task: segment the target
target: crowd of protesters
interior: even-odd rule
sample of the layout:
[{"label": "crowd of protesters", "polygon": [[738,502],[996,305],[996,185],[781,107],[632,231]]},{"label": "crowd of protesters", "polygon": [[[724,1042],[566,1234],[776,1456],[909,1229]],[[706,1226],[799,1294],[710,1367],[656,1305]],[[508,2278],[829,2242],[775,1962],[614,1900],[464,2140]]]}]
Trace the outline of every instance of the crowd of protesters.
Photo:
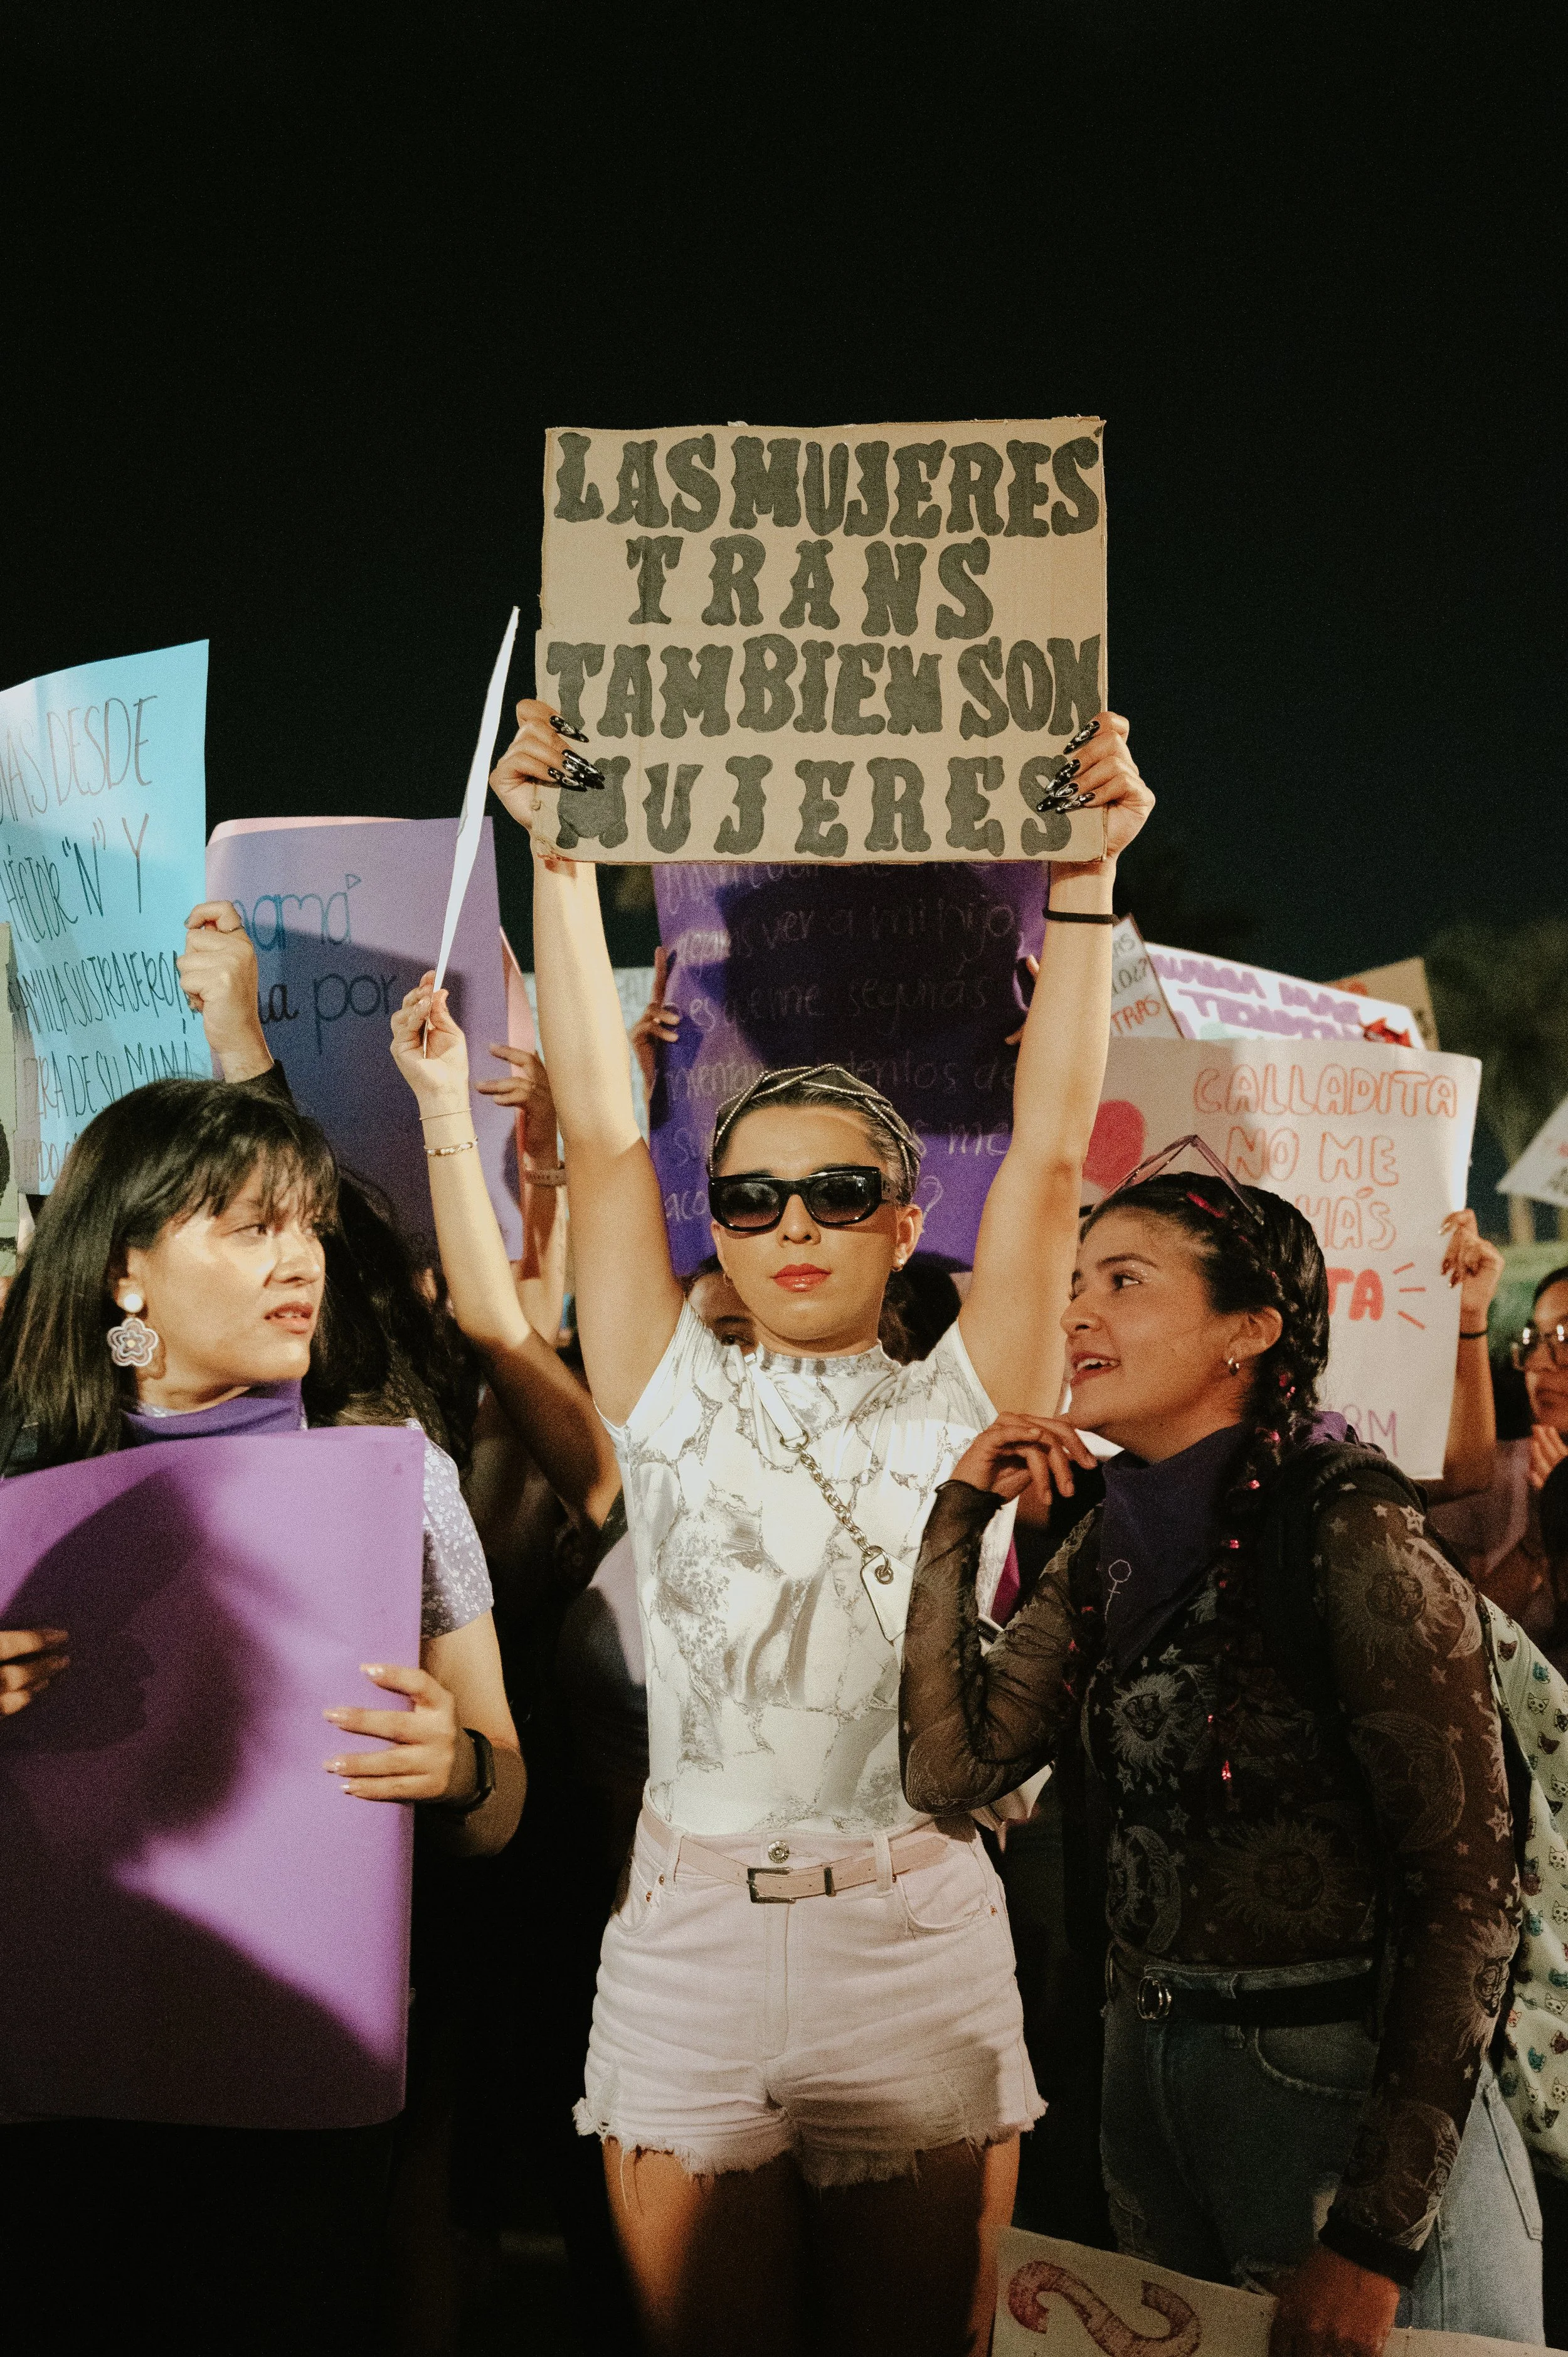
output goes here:
[{"label": "crowd of protesters", "polygon": [[[1568,1660],[1568,1269],[1546,1277],[1511,1354],[1526,1396],[1522,1437],[1498,1438],[1487,1321],[1502,1257],[1455,1211],[1444,1265],[1461,1308],[1444,1478],[1423,1493],[1319,1403],[1329,1331],[1324,1257],[1304,1215],[1183,1139],[1082,1214],[1083,1170],[1109,1039],[1112,876],[1152,806],[1119,717],[1104,713],[1077,758],[1076,791],[1108,815],[1107,858],[1044,871],[1046,938],[1017,1054],[1013,1124],[967,1274],[920,1255],[919,1140],[876,1090],[832,1064],[770,1071],[719,1110],[709,1168],[714,1255],[682,1284],[637,1116],[593,868],[536,852],[534,923],[542,1057],[510,1049],[479,1089],[517,1112],[525,1244],[510,1262],[474,1145],[469,1045],[429,974],[392,1020],[427,1151],[434,1248],[409,1238],[370,1178],[339,1168],[265,1045],[249,937],[227,903],[193,910],[180,977],[222,1077],[139,1089],[90,1124],[39,1213],[0,1315],[0,1479],[172,1438],[405,1423],[425,1435],[420,1657],[374,1669],[395,1708],[334,1707],[330,1773],[354,1799],[416,1813],[408,2097],[398,2121],[345,2132],[182,2128],[154,2121],[12,2120],[0,2306],[55,2347],[135,2319],[170,2348],[456,2352],[456,2219],[477,2248],[506,2223],[524,2176],[560,2228],[583,2349],[948,2357],[989,2347],[999,2231],[1013,2222],[1274,2294],[1274,2357],[1378,2357],[1396,2322],[1541,2341],[1543,2226],[1532,2162],[1504,2094],[1502,2040],[1521,1910],[1517,1818],[1478,1596],[1499,1604],[1559,1673]],[[525,828],[570,750],[552,707],[529,702],[491,784]],[[71,1670],[69,1630],[0,1631],[0,1720],[38,1706]],[[633,1042],[650,1076],[676,1028],[661,974]],[[1558,2214],[1547,2178],[1547,2300],[1554,2303]]]}]

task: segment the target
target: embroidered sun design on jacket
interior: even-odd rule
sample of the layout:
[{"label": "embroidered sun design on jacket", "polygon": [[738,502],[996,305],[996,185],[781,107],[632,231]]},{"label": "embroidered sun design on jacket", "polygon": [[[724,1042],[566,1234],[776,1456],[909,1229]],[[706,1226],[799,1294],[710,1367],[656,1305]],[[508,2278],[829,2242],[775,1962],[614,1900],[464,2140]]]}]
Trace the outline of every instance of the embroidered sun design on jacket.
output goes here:
[{"label": "embroidered sun design on jacket", "polygon": [[1234,1833],[1214,1835],[1212,1849],[1218,1889],[1215,1899],[1221,1910],[1238,1920],[1262,1943],[1300,1935],[1310,1925],[1338,1932],[1347,1910],[1354,1911],[1352,1878],[1329,1830],[1308,1820],[1283,1818],[1238,1827]]}]

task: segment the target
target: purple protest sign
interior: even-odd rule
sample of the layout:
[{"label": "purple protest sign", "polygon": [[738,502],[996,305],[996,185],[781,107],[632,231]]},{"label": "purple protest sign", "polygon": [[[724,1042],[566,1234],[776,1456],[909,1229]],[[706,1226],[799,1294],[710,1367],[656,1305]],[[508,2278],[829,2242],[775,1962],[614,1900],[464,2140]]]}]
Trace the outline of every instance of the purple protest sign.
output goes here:
[{"label": "purple protest sign", "polygon": [[927,1214],[920,1250],[953,1267],[972,1266],[983,1201],[1009,1141],[1015,1051],[1004,1043],[1025,1018],[1020,960],[1039,952],[1046,868],[1032,863],[820,866],[666,863],[653,869],[661,940],[673,959],[667,996],[683,1017],[676,1043],[663,1049],[652,1111],[651,1141],[677,1271],[686,1275],[712,1250],[705,1186],[705,1157],[717,1103],[768,1067],[828,1060],[841,1062],[882,1090],[922,1135],[927,1148],[918,1199]]},{"label": "purple protest sign", "polygon": [[[456,839],[457,819],[220,827],[207,849],[207,892],[237,903],[258,953],[260,1007],[270,1048],[283,1065],[298,1104],[321,1124],[340,1160],[385,1189],[411,1230],[427,1234],[433,1226],[425,1162],[414,1101],[390,1058],[390,1017],[408,991],[437,959]],[[456,1016],[468,1036],[477,1077],[491,1070],[487,1046],[509,1038],[492,823],[487,818],[458,924],[446,977]],[[521,1254],[515,1117],[486,1097],[474,1098],[475,1127],[489,1189],[511,1255]]]},{"label": "purple protest sign", "polygon": [[413,1430],[366,1429],[166,1442],[0,1483],[0,1627],[60,1626],[70,1631],[70,1669],[24,1713],[0,1725],[0,2115],[98,2116],[247,2127],[338,2127],[387,2119],[403,2104],[413,1824],[408,1809],[349,1800],[322,1766],[341,1739],[321,1717],[327,1706],[396,1705],[361,1675],[362,1662],[418,1663],[424,1437]]}]

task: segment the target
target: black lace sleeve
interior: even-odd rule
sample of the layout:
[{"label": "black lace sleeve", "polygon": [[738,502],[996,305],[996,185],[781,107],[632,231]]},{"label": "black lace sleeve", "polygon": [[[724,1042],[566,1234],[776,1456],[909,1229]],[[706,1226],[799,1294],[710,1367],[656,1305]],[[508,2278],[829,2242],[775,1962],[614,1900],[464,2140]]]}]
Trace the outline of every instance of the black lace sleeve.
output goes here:
[{"label": "black lace sleeve", "polygon": [[1504,1756],[1473,1592],[1428,1539],[1415,1509],[1354,1492],[1326,1506],[1317,1532],[1317,1596],[1330,1636],[1338,1696],[1370,1798],[1390,1893],[1391,1973],[1376,2072],[1348,2166],[1322,2233],[1345,2256],[1409,2283],[1452,2170],[1507,1980],[1518,1931],[1517,1882]]},{"label": "black lace sleeve", "polygon": [[982,1537],[1001,1500],[954,1480],[940,1487],[925,1529],[907,1622],[900,1706],[900,1753],[905,1792],[912,1806],[933,1813],[976,1807],[1015,1789],[1051,1758],[1064,1728],[1076,1715],[1078,1697],[1069,1652],[1074,1623],[1068,1579],[1072,1558],[1099,1521],[1092,1515],[1076,1527],[988,1657],[980,1649],[975,1583]]}]

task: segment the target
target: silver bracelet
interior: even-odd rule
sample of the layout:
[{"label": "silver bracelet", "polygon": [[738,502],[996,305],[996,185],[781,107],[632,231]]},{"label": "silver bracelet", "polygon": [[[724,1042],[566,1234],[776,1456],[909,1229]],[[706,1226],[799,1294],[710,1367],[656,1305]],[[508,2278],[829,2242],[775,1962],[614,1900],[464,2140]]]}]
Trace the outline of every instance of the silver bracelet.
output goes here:
[{"label": "silver bracelet", "polygon": [[427,1158],[440,1158],[474,1149],[477,1146],[477,1138],[471,1137],[457,1144],[432,1147],[427,1146],[424,1149]]},{"label": "silver bracelet", "polygon": [[536,1167],[524,1161],[522,1174],[525,1183],[546,1188],[562,1188],[567,1184],[567,1176],[564,1167],[559,1163],[551,1166]]}]

